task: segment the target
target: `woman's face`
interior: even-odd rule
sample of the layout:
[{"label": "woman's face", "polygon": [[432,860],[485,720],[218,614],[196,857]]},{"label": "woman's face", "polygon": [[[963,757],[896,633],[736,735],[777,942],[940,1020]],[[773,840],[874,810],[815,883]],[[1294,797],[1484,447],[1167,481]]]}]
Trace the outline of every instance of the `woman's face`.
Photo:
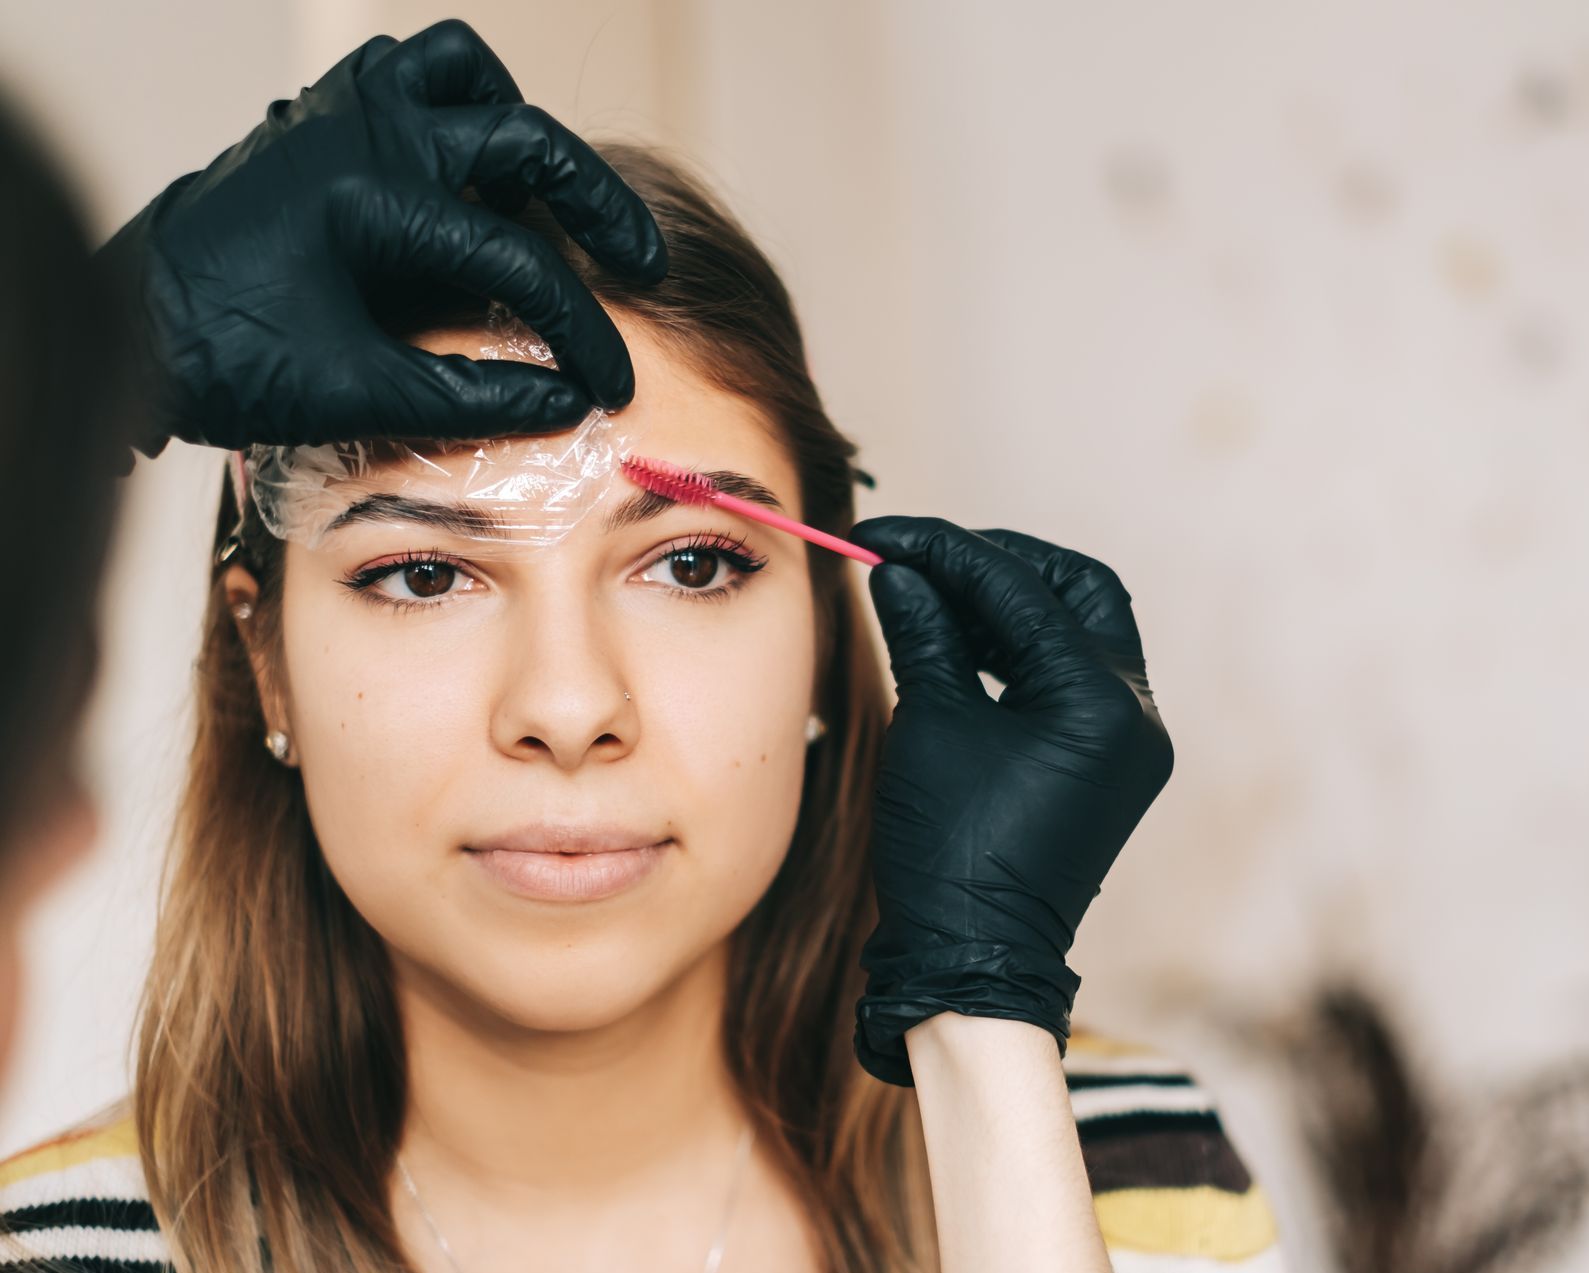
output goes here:
[{"label": "woman's face", "polygon": [[[553,546],[491,544],[390,515],[350,521],[313,549],[288,542],[283,589],[281,689],[267,715],[290,735],[320,847],[346,895],[404,965],[519,1027],[587,1029],[621,1017],[669,984],[736,927],[768,887],[788,849],[800,801],[814,682],[814,610],[803,542],[740,517],[685,504],[613,528],[606,523],[639,490],[620,474],[594,510]],[[790,515],[800,517],[796,471],[752,407],[704,381],[637,322],[615,314],[636,366],[637,397],[619,416],[638,452],[708,471],[736,471],[763,485]],[[445,331],[415,341],[433,352],[480,356],[487,333]],[[591,836],[638,851],[549,857],[544,851],[591,849]]]}]

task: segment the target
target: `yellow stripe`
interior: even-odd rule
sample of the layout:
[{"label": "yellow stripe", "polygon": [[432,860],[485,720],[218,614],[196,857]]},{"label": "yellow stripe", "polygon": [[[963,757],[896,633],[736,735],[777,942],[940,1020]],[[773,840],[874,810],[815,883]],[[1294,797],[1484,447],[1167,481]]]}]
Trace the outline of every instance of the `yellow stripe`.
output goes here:
[{"label": "yellow stripe", "polygon": [[1067,1053],[1073,1051],[1100,1056],[1137,1056],[1158,1057],[1162,1055],[1152,1048],[1144,1045],[1094,1033],[1084,1028],[1074,1026],[1067,1042]]},{"label": "yellow stripe", "polygon": [[[1274,1245],[1278,1239],[1275,1220],[1260,1186],[1253,1184],[1246,1193],[1238,1194],[1208,1186],[1176,1188],[1139,1188],[1109,1191],[1095,1197],[1095,1210],[1108,1247],[1155,1254],[1198,1256],[1225,1261],[1245,1260]],[[0,1163],[0,1187],[96,1159],[137,1154],[137,1138],[132,1118],[125,1118],[105,1128],[63,1136]]]},{"label": "yellow stripe", "polygon": [[1275,1244],[1278,1238],[1274,1217],[1260,1187],[1254,1183],[1246,1193],[1238,1194],[1208,1186],[1177,1188],[1136,1188],[1105,1192],[1095,1197],[1095,1207],[1104,1239],[1109,1246],[1150,1253],[1198,1256],[1227,1261],[1246,1259]]},{"label": "yellow stripe", "polygon": [[23,1152],[0,1164],[0,1188],[47,1173],[61,1170],[96,1159],[137,1154],[137,1139],[133,1120],[129,1117],[103,1128],[67,1134]]}]

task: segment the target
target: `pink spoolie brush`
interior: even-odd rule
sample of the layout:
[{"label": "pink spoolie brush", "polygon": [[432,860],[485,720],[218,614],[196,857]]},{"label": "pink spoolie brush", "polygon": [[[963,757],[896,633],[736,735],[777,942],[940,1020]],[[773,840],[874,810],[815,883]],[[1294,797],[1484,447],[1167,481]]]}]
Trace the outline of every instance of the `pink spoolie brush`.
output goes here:
[{"label": "pink spoolie brush", "polygon": [[711,504],[788,533],[872,566],[881,564],[883,559],[877,554],[853,543],[782,515],[765,507],[722,491],[706,476],[657,459],[631,455],[622,461],[623,472],[636,484],[654,493],[682,503]]}]

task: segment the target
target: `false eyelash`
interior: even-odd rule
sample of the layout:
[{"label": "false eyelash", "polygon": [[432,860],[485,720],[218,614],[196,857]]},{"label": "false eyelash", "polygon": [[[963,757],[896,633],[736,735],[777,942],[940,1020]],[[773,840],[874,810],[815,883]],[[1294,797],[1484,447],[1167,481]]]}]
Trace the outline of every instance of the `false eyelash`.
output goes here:
[{"label": "false eyelash", "polygon": [[767,564],[768,558],[751,550],[742,538],[718,532],[694,532],[683,542],[673,542],[649,560],[642,570],[647,570],[675,555],[689,551],[705,550],[717,553],[730,563],[738,574],[728,582],[711,589],[666,588],[668,592],[696,601],[721,601],[744,586],[747,577],[763,569]]},{"label": "false eyelash", "polygon": [[682,542],[672,542],[652,560],[650,564],[679,552],[707,549],[718,552],[747,573],[755,573],[766,566],[768,558],[754,551],[742,538],[719,532],[694,532]]},{"label": "false eyelash", "polygon": [[[467,574],[462,562],[432,549],[420,551],[411,550],[378,565],[353,571],[339,582],[353,592],[364,592],[380,581],[412,564],[439,564],[449,566]],[[416,604],[410,600],[402,598],[382,598],[398,606]]]}]

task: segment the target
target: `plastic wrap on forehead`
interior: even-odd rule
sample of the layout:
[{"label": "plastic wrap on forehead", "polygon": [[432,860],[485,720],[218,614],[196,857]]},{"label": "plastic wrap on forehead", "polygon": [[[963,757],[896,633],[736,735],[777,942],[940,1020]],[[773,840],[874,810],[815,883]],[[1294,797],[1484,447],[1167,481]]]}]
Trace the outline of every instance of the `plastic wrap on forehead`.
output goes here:
[{"label": "plastic wrap on forehead", "polygon": [[[630,448],[631,436],[616,417],[594,408],[576,427],[552,434],[464,442],[438,439],[374,440],[299,447],[252,446],[244,456],[243,477],[265,527],[273,536],[316,546],[344,513],[360,502],[407,500],[466,506],[479,520],[459,519],[448,529],[476,538],[539,545],[559,542],[603,499]],[[510,358],[555,367],[550,349],[505,307],[493,302],[486,317],[490,338],[481,348],[482,359]]]}]

